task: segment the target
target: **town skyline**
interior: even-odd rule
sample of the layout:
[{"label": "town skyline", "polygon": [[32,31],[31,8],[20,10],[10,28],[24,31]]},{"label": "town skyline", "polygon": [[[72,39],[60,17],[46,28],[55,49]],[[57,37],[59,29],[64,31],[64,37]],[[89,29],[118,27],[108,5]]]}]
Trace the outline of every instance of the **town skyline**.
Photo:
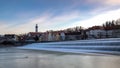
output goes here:
[{"label": "town skyline", "polygon": [[44,0],[29,0],[31,1],[25,0],[10,0],[12,1],[5,0],[1,0],[0,3],[0,26],[1,24],[0,30],[0,34],[5,34],[9,33],[14,34],[12,33],[17,34],[30,32],[34,32],[34,28],[35,24],[38,24],[39,26],[39,32],[44,32],[48,30],[60,30],[68,28],[76,27],[77,26],[81,26],[85,28],[87,28],[96,25],[101,25],[107,21],[116,20],[120,18],[120,1],[116,0],[97,0],[84,0],[86,1],[78,0],[65,0],[67,1],[61,0],[50,0],[52,1]]}]

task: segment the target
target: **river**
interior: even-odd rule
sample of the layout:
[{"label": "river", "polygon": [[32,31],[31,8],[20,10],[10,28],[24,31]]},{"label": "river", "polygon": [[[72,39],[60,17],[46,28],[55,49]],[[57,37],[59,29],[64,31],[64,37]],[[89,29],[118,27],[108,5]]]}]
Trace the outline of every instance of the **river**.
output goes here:
[{"label": "river", "polygon": [[109,55],[103,54],[105,55],[101,54],[99,55],[93,54],[92,55],[86,54],[79,54],[61,53],[45,51],[35,50],[28,50],[13,48],[0,48],[0,68],[119,68],[120,66],[120,56],[114,55]]}]

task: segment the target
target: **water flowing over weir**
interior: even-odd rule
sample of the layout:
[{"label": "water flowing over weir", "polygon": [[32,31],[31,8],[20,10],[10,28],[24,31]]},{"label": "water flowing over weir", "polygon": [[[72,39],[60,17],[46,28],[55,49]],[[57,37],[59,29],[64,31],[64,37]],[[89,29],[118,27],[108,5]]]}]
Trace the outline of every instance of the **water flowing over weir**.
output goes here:
[{"label": "water flowing over weir", "polygon": [[18,48],[23,49],[27,49],[42,50],[53,51],[62,52],[77,53],[87,53],[91,54],[96,53],[100,53],[105,54],[103,53],[108,54],[119,54],[120,56],[120,38],[112,38],[108,39],[103,39],[89,40],[84,40],[70,41],[56,42],[42,43],[37,43],[26,45],[27,46],[17,47]]}]

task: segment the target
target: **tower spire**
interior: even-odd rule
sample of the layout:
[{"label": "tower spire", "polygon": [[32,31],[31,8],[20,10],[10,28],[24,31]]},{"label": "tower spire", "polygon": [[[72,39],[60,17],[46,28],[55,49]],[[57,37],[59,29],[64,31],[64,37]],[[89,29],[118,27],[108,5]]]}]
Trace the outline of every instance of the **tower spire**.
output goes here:
[{"label": "tower spire", "polygon": [[36,24],[35,28],[35,32],[38,32],[38,24]]}]

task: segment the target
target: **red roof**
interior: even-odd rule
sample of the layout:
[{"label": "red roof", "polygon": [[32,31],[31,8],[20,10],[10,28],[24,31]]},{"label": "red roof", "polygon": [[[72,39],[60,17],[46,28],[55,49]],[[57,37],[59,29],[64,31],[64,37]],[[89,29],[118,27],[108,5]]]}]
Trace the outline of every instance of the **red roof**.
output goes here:
[{"label": "red roof", "polygon": [[104,28],[101,26],[94,26],[87,29],[91,30],[102,29]]}]

